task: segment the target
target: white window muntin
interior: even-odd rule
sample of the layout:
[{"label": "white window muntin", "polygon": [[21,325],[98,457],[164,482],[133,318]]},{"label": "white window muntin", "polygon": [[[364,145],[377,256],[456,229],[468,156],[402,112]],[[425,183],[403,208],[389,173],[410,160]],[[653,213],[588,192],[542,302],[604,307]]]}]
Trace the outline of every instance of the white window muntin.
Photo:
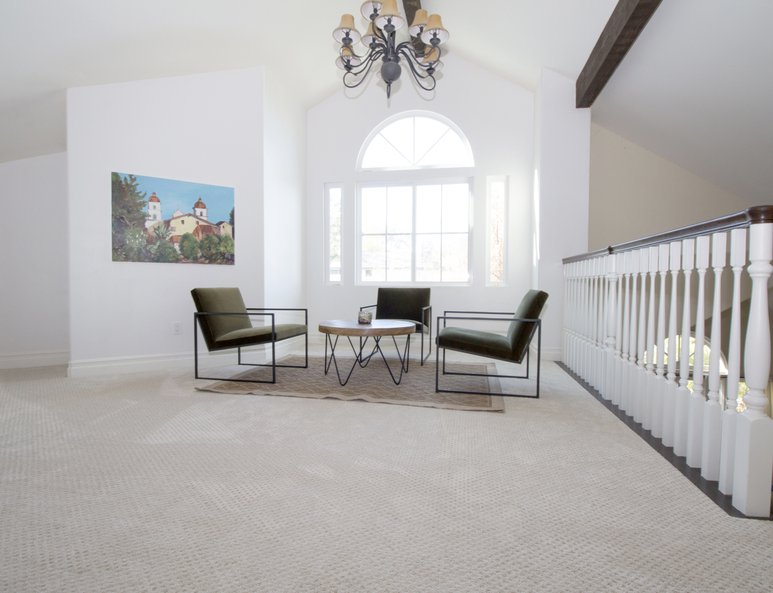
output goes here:
[{"label": "white window muntin", "polygon": [[[409,173],[397,172],[386,175],[381,171],[378,177],[390,177],[390,182],[371,181],[359,183],[356,192],[356,233],[357,237],[356,256],[356,283],[364,285],[381,284],[398,285],[419,282],[426,285],[463,286],[472,284],[473,213],[473,178],[466,176],[438,176],[436,171],[410,171]],[[467,241],[466,266],[466,280],[425,280],[417,277],[417,252],[416,248],[417,238],[423,235],[416,232],[416,189],[421,186],[450,185],[463,184],[467,186],[468,193],[467,202],[467,229],[465,235]],[[362,202],[363,188],[390,188],[407,187],[411,189],[411,199],[412,203],[410,239],[411,243],[410,276],[399,280],[390,280],[386,278],[370,280],[363,279],[363,253]],[[446,232],[441,234],[448,238],[460,233]]]}]

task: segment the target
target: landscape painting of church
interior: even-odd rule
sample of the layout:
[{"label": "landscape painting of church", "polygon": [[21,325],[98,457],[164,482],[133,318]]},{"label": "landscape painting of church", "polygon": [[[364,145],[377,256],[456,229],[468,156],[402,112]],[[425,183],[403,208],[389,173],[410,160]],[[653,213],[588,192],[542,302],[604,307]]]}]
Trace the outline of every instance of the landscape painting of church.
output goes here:
[{"label": "landscape painting of church", "polygon": [[234,217],[234,188],[116,172],[112,172],[112,260],[116,261],[234,265],[235,260],[234,247],[235,226]]}]

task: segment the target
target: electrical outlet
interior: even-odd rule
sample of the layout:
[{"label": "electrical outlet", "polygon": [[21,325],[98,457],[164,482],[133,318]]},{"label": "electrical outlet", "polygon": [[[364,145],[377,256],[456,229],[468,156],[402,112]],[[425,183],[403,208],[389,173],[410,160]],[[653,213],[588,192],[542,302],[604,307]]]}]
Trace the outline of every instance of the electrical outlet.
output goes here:
[{"label": "electrical outlet", "polygon": [[173,335],[180,335],[182,330],[181,329],[181,322],[173,322],[172,327],[172,331]]}]

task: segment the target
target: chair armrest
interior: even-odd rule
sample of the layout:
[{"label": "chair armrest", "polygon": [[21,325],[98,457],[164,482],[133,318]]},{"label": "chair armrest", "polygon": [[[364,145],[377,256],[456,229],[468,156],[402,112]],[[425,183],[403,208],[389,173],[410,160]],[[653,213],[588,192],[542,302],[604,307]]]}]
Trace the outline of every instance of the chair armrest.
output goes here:
[{"label": "chair armrest", "polygon": [[275,313],[261,312],[257,309],[246,308],[245,312],[194,312],[194,319],[197,319],[201,317],[230,316],[248,317],[249,318],[254,315],[258,315],[271,318],[271,322],[272,328],[275,324]]},{"label": "chair armrest", "polygon": [[248,316],[251,314],[245,311],[241,312],[207,312],[209,311],[202,312],[197,311],[193,313],[195,317],[214,316]]},{"label": "chair armrest", "polygon": [[432,313],[432,307],[433,306],[430,305],[422,307],[422,320],[423,324],[431,329]]},{"label": "chair armrest", "polygon": [[[494,312],[472,311],[445,311],[445,314],[437,316],[437,332],[439,333],[441,329],[441,319],[445,329],[447,320],[468,321],[504,321],[509,322],[516,321],[535,322],[541,325],[541,319],[523,318],[514,317],[514,312]],[[447,315],[451,313],[454,315]]]},{"label": "chair armrest", "polygon": [[[541,318],[524,318],[509,316],[492,317],[470,316],[450,316],[445,315],[441,316],[438,316],[437,319],[463,320],[486,321],[516,321],[537,322],[541,322]],[[504,315],[513,315],[512,314],[501,314]]]},{"label": "chair armrest", "polygon": [[[455,318],[463,319],[469,317],[458,317],[458,315],[471,316],[473,315],[478,316],[482,315],[491,316],[512,316],[516,313],[512,312],[482,311],[460,310],[446,310],[442,317],[450,319]],[[472,317],[474,320],[480,317]],[[492,319],[498,319],[501,317],[496,317]]]},{"label": "chair armrest", "polygon": [[252,314],[263,315],[274,315],[271,313],[260,313],[263,312],[304,312],[304,325],[308,325],[308,308],[299,308],[263,307],[249,307],[245,309],[249,312],[255,312]]}]

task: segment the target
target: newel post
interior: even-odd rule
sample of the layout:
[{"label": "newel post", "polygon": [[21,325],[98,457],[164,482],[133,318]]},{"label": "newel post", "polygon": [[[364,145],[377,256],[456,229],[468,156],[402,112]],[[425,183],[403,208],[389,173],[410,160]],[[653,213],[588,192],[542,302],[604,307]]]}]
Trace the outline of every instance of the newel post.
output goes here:
[{"label": "newel post", "polygon": [[747,212],[750,219],[749,262],[748,272],[752,280],[752,289],[749,320],[746,335],[744,364],[745,378],[749,390],[744,398],[745,410],[737,416],[735,457],[733,487],[733,506],[749,517],[766,517],[770,515],[771,499],[771,482],[773,478],[773,419],[769,416],[768,401],[766,393],[770,379],[770,357],[771,351],[767,283],[773,269],[773,206],[750,208]]}]

